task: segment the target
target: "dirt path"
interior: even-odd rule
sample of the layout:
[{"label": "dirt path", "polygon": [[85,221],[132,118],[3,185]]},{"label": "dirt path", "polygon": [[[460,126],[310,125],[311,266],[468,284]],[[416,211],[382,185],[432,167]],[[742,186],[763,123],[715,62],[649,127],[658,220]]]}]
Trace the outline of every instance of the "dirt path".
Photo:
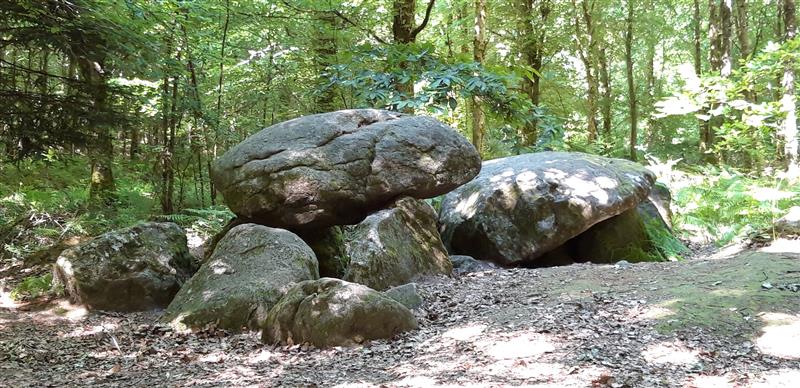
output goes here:
[{"label": "dirt path", "polygon": [[13,305],[6,298],[0,306],[0,386],[92,385],[105,386],[503,386],[677,386],[722,387],[732,386],[800,387],[800,294],[793,285],[800,284],[800,251],[798,242],[782,242],[766,249],[679,263],[652,263],[621,266],[578,265],[544,269],[493,270],[450,279],[434,279],[419,286],[427,303],[417,312],[421,329],[391,341],[378,341],[362,347],[319,350],[302,347],[276,347],[260,345],[256,334],[228,335],[221,333],[177,334],[155,323],[156,314],[89,314],[60,300],[43,307]]}]

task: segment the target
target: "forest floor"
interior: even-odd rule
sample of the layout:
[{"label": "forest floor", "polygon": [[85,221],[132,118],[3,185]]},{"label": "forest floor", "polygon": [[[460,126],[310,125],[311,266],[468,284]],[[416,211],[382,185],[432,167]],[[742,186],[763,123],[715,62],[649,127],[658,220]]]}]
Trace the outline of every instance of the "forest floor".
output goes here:
[{"label": "forest floor", "polygon": [[653,386],[726,387],[731,386],[800,387],[800,241],[779,240],[763,248],[739,247],[683,262],[601,265],[581,264],[563,267],[532,269],[497,269],[450,278],[436,278],[419,284],[425,303],[417,313],[421,328],[388,341],[376,341],[361,347],[318,350],[304,346],[278,347],[261,345],[255,333],[232,335],[216,331],[182,335],[156,323],[157,313],[89,313],[60,299],[20,304],[11,301],[6,289],[0,296],[0,386],[63,386],[68,385],[129,386],[551,386],[641,387]]}]

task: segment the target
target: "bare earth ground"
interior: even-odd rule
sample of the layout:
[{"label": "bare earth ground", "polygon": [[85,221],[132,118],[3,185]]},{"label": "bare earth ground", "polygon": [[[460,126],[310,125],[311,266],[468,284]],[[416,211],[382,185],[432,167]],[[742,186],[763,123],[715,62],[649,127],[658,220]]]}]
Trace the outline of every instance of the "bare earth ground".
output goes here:
[{"label": "bare earth ground", "polygon": [[158,314],[91,314],[62,300],[26,305],[14,304],[4,291],[0,304],[0,386],[326,386],[553,386],[639,387],[646,386],[726,387],[731,386],[800,387],[800,242],[780,240],[769,247],[675,263],[650,263],[622,266],[584,264],[546,269],[498,269],[452,278],[440,278],[419,284],[426,303],[417,313],[421,329],[388,341],[377,341],[361,347],[320,350],[300,346],[278,347],[261,345],[256,334],[231,335],[219,332],[179,334],[155,323]]}]

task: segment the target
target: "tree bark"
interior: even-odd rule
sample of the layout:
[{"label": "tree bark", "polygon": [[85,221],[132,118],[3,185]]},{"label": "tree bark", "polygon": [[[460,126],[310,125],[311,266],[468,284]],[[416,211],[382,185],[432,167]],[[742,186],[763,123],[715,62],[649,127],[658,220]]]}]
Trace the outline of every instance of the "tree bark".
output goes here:
[{"label": "tree bark", "polygon": [[[538,3],[534,0],[517,0],[517,9],[520,16],[518,26],[519,48],[524,64],[531,71],[525,70],[530,73],[529,77],[524,77],[522,89],[527,94],[532,106],[536,107],[541,104],[541,76],[543,72],[544,47],[547,36],[545,26],[551,13],[551,0],[543,0]],[[523,144],[529,146],[535,144],[538,136],[538,122],[534,119],[523,127]]]},{"label": "tree bark", "polygon": [[[798,157],[798,138],[795,93],[795,68],[796,64],[792,57],[787,55],[784,59],[784,68],[782,80],[783,94],[781,101],[781,109],[786,115],[783,121],[782,130],[785,143],[784,146],[784,152],[787,162],[787,176],[792,182],[797,181],[800,176],[800,161]],[[796,37],[796,9],[794,0],[782,0],[782,9],[784,28],[784,41],[788,42]]]},{"label": "tree bark", "polygon": [[[415,21],[416,11],[416,0],[394,0],[393,5],[393,20],[392,25],[393,41],[395,44],[404,45],[414,43],[418,34],[427,26],[435,0],[430,0],[427,7],[425,16],[421,24],[417,26]],[[414,78],[410,76],[407,82],[397,82],[395,85],[395,90],[406,99],[414,99]],[[408,71],[408,63],[403,61],[400,65],[401,69]],[[413,107],[407,107],[402,110],[408,113],[413,113]]]},{"label": "tree bark", "polygon": [[611,140],[611,131],[612,123],[611,110],[612,92],[608,67],[608,61],[606,55],[606,48],[603,47],[598,50],[599,55],[598,62],[599,66],[601,94],[601,105],[602,127],[603,133],[607,140]]},{"label": "tree bark", "polygon": [[752,52],[749,36],[748,25],[748,0],[736,0],[736,24],[737,38],[739,45],[740,60],[748,60]]},{"label": "tree bark", "polygon": [[[720,8],[715,0],[709,0],[709,15],[708,38],[710,44],[709,55],[709,65],[711,72],[717,73],[721,71],[723,63],[723,48],[720,12]],[[701,131],[700,142],[700,151],[704,159],[708,162],[714,162],[714,158],[712,150],[715,135],[713,130],[720,120],[709,117],[704,123]],[[716,107],[717,103],[711,102],[709,107],[703,112],[707,115]]]},{"label": "tree bark", "polygon": [[[327,82],[323,74],[329,67],[335,63],[335,59],[337,52],[335,32],[337,28],[337,24],[338,18],[332,12],[323,12],[319,19],[319,24],[317,28],[317,35],[314,44],[317,57],[318,86],[323,87]],[[314,110],[318,113],[334,111],[336,94],[334,87],[328,87],[324,90],[321,90],[315,97],[315,105]]]},{"label": "tree bark", "polygon": [[629,150],[629,155],[631,160],[636,161],[637,157],[636,149],[637,143],[638,131],[637,127],[638,123],[638,116],[636,100],[636,92],[633,68],[633,60],[632,49],[633,33],[634,9],[633,0],[627,0],[627,12],[625,42],[625,51],[626,71],[628,91],[628,99],[630,123]]},{"label": "tree bark", "polygon": [[[588,141],[593,144],[597,138],[597,105],[598,85],[594,69],[595,33],[595,28],[590,8],[586,0],[581,0],[580,10],[576,10],[581,14],[575,19],[576,34],[578,45],[578,52],[585,69],[585,76],[587,84],[587,123]],[[584,25],[585,31],[581,31],[581,19]],[[585,43],[581,37],[585,33],[586,41]],[[575,0],[573,0],[573,5],[575,5]]]},{"label": "tree bark", "polygon": [[[484,63],[487,43],[485,33],[486,14],[487,10],[486,5],[486,0],[475,0],[475,14],[474,29],[475,33],[473,41],[473,60],[481,65]],[[477,95],[471,96],[472,119],[472,142],[480,154],[483,146],[485,127],[485,116],[482,104],[481,97]]]},{"label": "tree bark", "polygon": [[733,62],[731,49],[732,45],[732,0],[720,0],[720,13],[721,45],[721,64],[720,75],[727,78],[731,75],[733,67]]},{"label": "tree bark", "polygon": [[108,117],[110,113],[108,107],[109,91],[105,72],[100,61],[94,61],[84,56],[76,59],[82,77],[93,92],[92,113],[87,119],[87,125],[93,138],[88,148],[91,167],[90,194],[90,206],[112,206],[116,198],[115,189],[115,184],[112,167],[113,161],[113,142]]}]

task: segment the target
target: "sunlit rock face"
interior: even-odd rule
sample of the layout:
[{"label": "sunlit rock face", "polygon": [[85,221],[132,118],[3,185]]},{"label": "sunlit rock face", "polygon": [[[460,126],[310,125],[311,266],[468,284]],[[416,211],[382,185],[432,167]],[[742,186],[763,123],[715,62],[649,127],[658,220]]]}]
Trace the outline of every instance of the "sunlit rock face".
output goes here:
[{"label": "sunlit rock face", "polygon": [[622,213],[634,207],[647,197],[655,181],[655,175],[640,165],[629,161],[579,153],[555,152],[542,152],[486,161],[476,178],[445,196],[439,216],[442,239],[452,254],[463,254],[505,265],[535,265],[537,259],[588,229],[594,224]]},{"label": "sunlit rock face", "polygon": [[196,270],[196,265],[188,249],[185,233],[178,225],[171,223],[143,223],[130,228],[108,232],[84,243],[62,252],[54,266],[54,277],[64,288],[72,302],[84,305],[90,309],[118,311],[143,311],[163,308],[168,305],[183,283],[189,279]]},{"label": "sunlit rock face", "polygon": [[259,317],[263,317],[295,283],[319,278],[317,260],[311,248],[297,236],[289,231],[253,224],[243,224],[234,227],[219,241],[211,257],[181,289],[167,309],[162,319],[181,330],[190,329],[218,328],[236,331],[257,327]]},{"label": "sunlit rock face", "polygon": [[286,294],[261,323],[262,331],[262,341],[269,344],[279,343],[286,344],[310,343],[318,347],[345,346],[356,345],[373,339],[390,338],[399,333],[417,328],[417,322],[411,311],[400,303],[366,286],[331,278],[323,278],[318,280],[299,283]]},{"label": "sunlit rock face", "polygon": [[223,193],[226,203],[237,215],[261,224],[289,229],[314,228],[357,223],[373,211],[383,208],[388,202],[402,195],[418,198],[429,198],[446,193],[473,178],[480,170],[480,157],[474,147],[453,129],[432,118],[409,116],[387,111],[365,109],[342,111],[306,116],[269,127],[251,136],[224,154],[213,166],[212,177],[217,188]]},{"label": "sunlit rock face", "polygon": [[375,289],[382,290],[407,283],[423,275],[451,275],[452,265],[437,229],[436,214],[433,208],[424,201],[408,197],[403,197],[394,202],[389,208],[372,214],[354,228],[346,247],[349,264],[342,279],[363,284]]}]

